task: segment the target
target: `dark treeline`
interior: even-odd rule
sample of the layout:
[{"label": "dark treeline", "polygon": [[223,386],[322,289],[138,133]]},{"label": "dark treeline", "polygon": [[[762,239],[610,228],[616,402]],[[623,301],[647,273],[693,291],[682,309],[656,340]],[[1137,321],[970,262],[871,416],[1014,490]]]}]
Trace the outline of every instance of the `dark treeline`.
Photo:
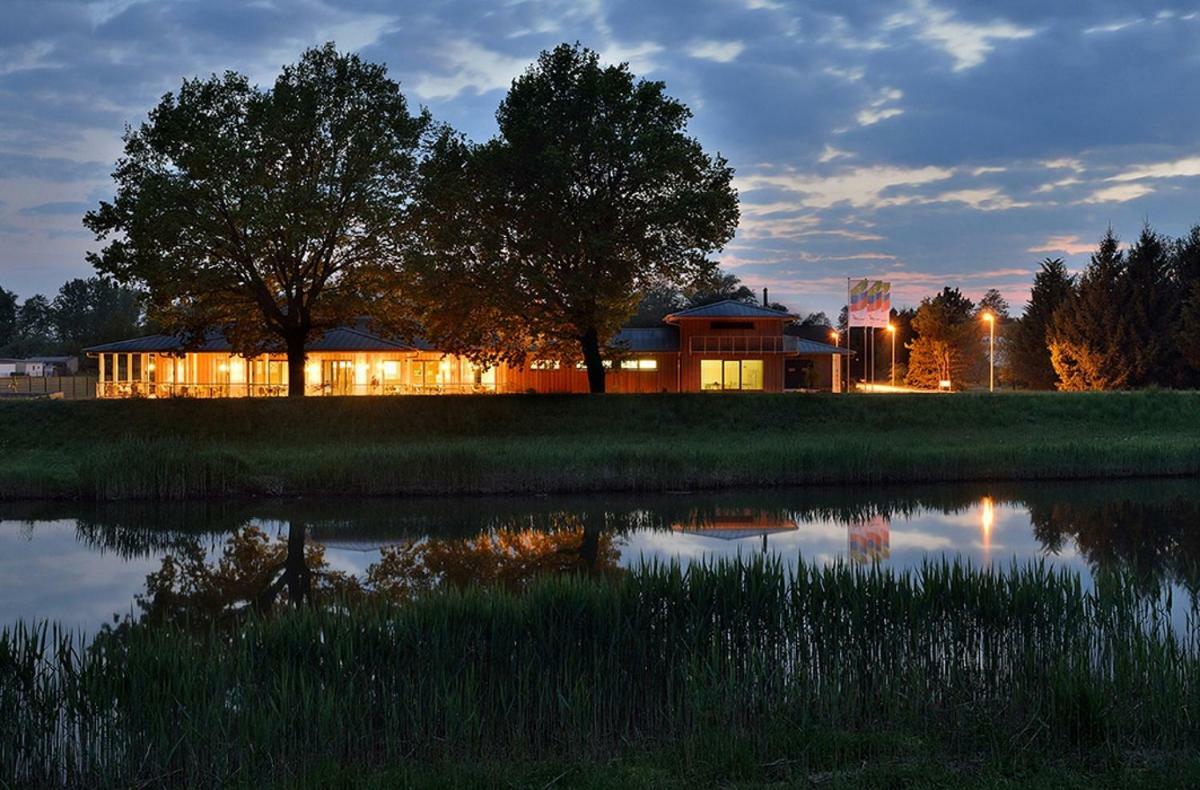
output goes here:
[{"label": "dark treeline", "polygon": [[49,355],[79,355],[85,346],[127,338],[145,331],[143,296],[138,291],[118,285],[104,278],[73,279],[65,283],[52,299],[38,293],[20,301],[15,293],[0,287],[0,357],[23,357]]},{"label": "dark treeline", "polygon": [[1107,390],[1149,387],[1191,388],[1200,382],[1200,225],[1179,239],[1167,238],[1146,225],[1134,243],[1125,251],[1110,227],[1083,272],[1076,277],[1069,275],[1061,260],[1047,260],[1041,265],[1025,313],[1008,342],[1009,374],[1014,383],[1033,388],[1072,390]]}]

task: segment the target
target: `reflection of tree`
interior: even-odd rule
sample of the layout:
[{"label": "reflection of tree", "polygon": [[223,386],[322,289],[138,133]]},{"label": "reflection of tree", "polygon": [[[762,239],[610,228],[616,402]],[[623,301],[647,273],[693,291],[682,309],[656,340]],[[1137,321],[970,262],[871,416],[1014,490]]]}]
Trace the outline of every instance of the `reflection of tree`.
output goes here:
[{"label": "reflection of tree", "polygon": [[1027,502],[1035,535],[1048,551],[1058,553],[1069,540],[1075,543],[1081,555],[1095,568],[1128,569],[1148,583],[1174,581],[1195,590],[1200,579],[1200,501],[1193,497],[1170,497],[1154,498],[1143,493],[1135,498],[1115,498],[1105,501]]},{"label": "reflection of tree", "polygon": [[329,569],[321,545],[306,543],[306,528],[304,522],[292,522],[285,539],[274,539],[258,527],[247,527],[232,533],[219,556],[213,563],[198,539],[185,541],[164,555],[160,569],[148,576],[146,594],[138,599],[146,619],[152,622],[178,621],[190,619],[202,621],[221,620],[248,609],[266,613],[275,607],[282,592],[291,605],[312,604],[319,595],[322,599],[334,593],[353,594],[359,589],[354,577]]},{"label": "reflection of tree", "polygon": [[438,586],[495,585],[518,591],[536,577],[551,574],[576,573],[614,575],[619,555],[612,534],[603,530],[601,521],[561,513],[550,530],[497,528],[466,538],[412,540],[380,548],[380,558],[360,577],[330,569],[323,545],[309,541],[306,521],[292,520],[285,535],[274,539],[259,527],[249,526],[232,533],[215,560],[196,538],[181,540],[164,555],[160,569],[148,576],[146,593],[138,599],[146,621],[158,623],[172,621],[208,622],[224,620],[249,610],[265,614],[280,606],[354,604],[372,600],[399,602]]}]

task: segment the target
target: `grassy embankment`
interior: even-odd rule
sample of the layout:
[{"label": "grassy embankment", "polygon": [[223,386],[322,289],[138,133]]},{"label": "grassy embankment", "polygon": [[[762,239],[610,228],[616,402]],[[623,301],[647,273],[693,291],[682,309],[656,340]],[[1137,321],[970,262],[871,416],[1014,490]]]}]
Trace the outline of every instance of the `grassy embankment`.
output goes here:
[{"label": "grassy embankment", "polygon": [[867,787],[904,780],[954,786],[1013,783],[1186,785],[1200,779],[1200,626],[1193,620],[1179,633],[1168,626],[1165,598],[1141,598],[1128,578],[1100,575],[1094,590],[1082,589],[1078,577],[1032,565],[996,575],[946,563],[897,574],[876,568],[802,566],[794,575],[762,559],[703,567],[640,569],[613,580],[571,576],[542,578],[518,594],[497,588],[443,589],[390,608],[371,606],[357,612],[307,609],[219,628],[137,627],[84,649],[68,636],[21,627],[0,629],[0,775],[19,784],[254,786],[322,781],[330,784],[522,784],[568,786],[690,786],[745,782]]},{"label": "grassy embankment", "polygon": [[806,396],[695,396],[363,398],[288,400],[28,402],[0,403],[0,497],[167,498],[229,495],[494,493],[690,489],[820,483],[866,483],[1001,479],[1057,479],[1152,475],[1189,475],[1200,472],[1200,393],[1149,392],[1101,394]]}]

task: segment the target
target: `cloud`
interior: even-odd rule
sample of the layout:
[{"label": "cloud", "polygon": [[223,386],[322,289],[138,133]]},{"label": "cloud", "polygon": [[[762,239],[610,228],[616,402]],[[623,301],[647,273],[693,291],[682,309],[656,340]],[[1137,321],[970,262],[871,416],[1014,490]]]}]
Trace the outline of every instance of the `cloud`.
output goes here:
[{"label": "cloud", "polygon": [[1073,255],[1089,253],[1095,250],[1096,246],[1095,242],[1087,242],[1081,239],[1079,235],[1073,234],[1069,235],[1062,235],[1050,236],[1042,244],[1026,248],[1029,253],[1053,253],[1058,252]]},{"label": "cloud", "polygon": [[513,79],[530,66],[531,58],[524,56],[517,57],[504,55],[467,40],[449,41],[439,49],[435,58],[443,67],[443,72],[435,74],[425,73],[417,75],[412,83],[414,91],[422,98],[428,100],[450,100],[465,92],[470,92],[477,95],[508,88]]},{"label": "cloud", "polygon": [[97,161],[78,161],[56,157],[43,157],[26,154],[0,152],[0,181],[17,178],[25,178],[56,182],[68,182],[101,179],[108,175],[112,165]]},{"label": "cloud", "polygon": [[18,213],[28,216],[77,216],[82,218],[83,214],[94,208],[94,204],[82,202],[48,202],[20,209]]},{"label": "cloud", "polygon": [[1130,170],[1108,178],[1105,180],[1116,182],[1128,182],[1146,179],[1188,177],[1200,176],[1200,157],[1190,157],[1168,162],[1163,162],[1138,166]]},{"label": "cloud", "polygon": [[924,204],[941,203],[961,203],[975,210],[988,211],[1007,210],[1028,207],[1035,204],[1029,202],[1017,201],[995,188],[976,188],[950,191],[938,194],[928,198],[915,198],[916,202]]},{"label": "cloud", "polygon": [[699,40],[692,43],[687,50],[688,54],[693,58],[709,60],[720,63],[729,63],[736,59],[745,49],[745,44],[740,41],[729,41]]},{"label": "cloud", "polygon": [[1021,40],[1036,35],[1036,30],[999,19],[982,24],[962,21],[953,12],[936,7],[926,0],[913,0],[908,10],[891,15],[885,24],[886,28],[915,28],[917,38],[951,56],[954,61],[953,71],[964,71],[982,64],[995,48],[995,42]]},{"label": "cloud", "polygon": [[1140,18],[1134,18],[1088,27],[1083,30],[1084,35],[1089,35],[1118,32],[1142,23],[1146,20]]},{"label": "cloud", "polygon": [[903,203],[912,199],[890,194],[900,187],[911,187],[949,179],[954,175],[953,169],[931,166],[913,168],[885,165],[845,169],[829,176],[815,176],[788,169],[741,176],[736,179],[739,190],[746,191],[761,188],[777,188],[796,194],[798,205],[809,208],[830,208],[843,203],[853,207],[878,207]]},{"label": "cloud", "polygon": [[827,143],[817,160],[820,163],[825,163],[839,159],[852,157],[853,153],[838,149],[828,144]]},{"label": "cloud", "polygon": [[1151,194],[1154,190],[1148,186],[1140,184],[1123,184],[1096,190],[1078,202],[1086,204],[1111,203],[1124,203]]},{"label": "cloud", "polygon": [[903,114],[903,109],[888,105],[903,98],[903,92],[895,88],[883,88],[875,99],[857,113],[856,120],[859,126],[869,126],[892,117]]}]

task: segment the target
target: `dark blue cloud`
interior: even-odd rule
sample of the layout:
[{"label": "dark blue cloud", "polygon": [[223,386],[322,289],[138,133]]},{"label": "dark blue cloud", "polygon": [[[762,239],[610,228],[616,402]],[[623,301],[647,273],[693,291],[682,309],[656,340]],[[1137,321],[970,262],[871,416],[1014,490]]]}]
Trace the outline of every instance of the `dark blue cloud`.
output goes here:
[{"label": "dark blue cloud", "polygon": [[509,82],[546,47],[576,39],[656,80],[694,109],[692,133],[734,164],[743,198],[743,223],[723,259],[740,277],[801,309],[837,310],[847,275],[889,274],[908,301],[950,283],[975,294],[993,285],[1021,303],[1037,258],[1063,253],[1075,267],[1110,222],[1130,238],[1146,218],[1168,233],[1179,233],[1200,217],[1200,109],[1193,86],[1200,84],[1200,15],[1184,3],[1117,2],[1047,3],[1041,0],[672,0],[648,4],[642,0],[531,0],[511,3],[465,0],[401,7],[390,0],[298,0],[252,3],[227,0],[8,0],[0,41],[0,283],[23,294],[55,290],[63,278],[87,273],[82,253],[94,244],[78,224],[81,213],[112,192],[109,177],[123,130],[187,77],[234,68],[265,84],[304,47],[332,39],[388,66],[410,99],[478,140],[494,134],[494,111]]}]

